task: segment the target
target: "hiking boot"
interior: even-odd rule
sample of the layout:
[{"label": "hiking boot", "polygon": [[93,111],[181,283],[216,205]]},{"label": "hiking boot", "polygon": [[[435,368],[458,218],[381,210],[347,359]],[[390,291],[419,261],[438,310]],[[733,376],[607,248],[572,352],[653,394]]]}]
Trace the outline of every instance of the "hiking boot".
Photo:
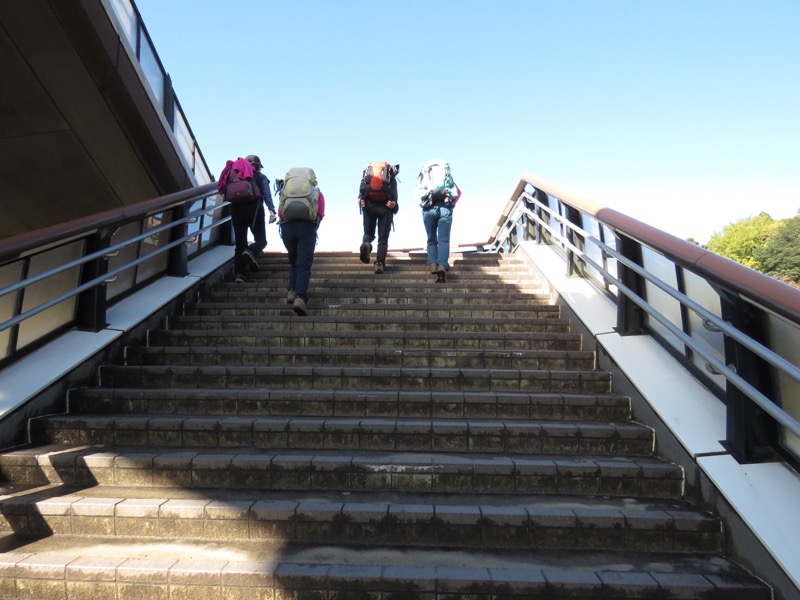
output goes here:
[{"label": "hiking boot", "polygon": [[244,274],[238,273],[236,273],[234,279],[235,283],[245,283],[249,280],[247,278]]},{"label": "hiking boot", "polygon": [[428,266],[428,272],[431,274],[437,274],[439,270],[439,265],[436,263],[430,263]]},{"label": "hiking boot", "polygon": [[375,271],[374,269],[375,274],[382,274],[384,271],[384,264],[381,262],[376,262],[375,265]]},{"label": "hiking boot", "polygon": [[369,257],[372,250],[372,245],[366,242],[363,242],[360,247],[360,261],[365,264],[369,264]]},{"label": "hiking boot", "polygon": [[252,251],[248,249],[242,253],[245,263],[247,267],[251,272],[255,272],[259,271],[259,266],[257,261]]},{"label": "hiking boot", "polygon": [[436,283],[446,283],[446,273],[443,269],[439,269],[436,274],[437,276]]},{"label": "hiking boot", "polygon": [[289,304],[295,303],[294,302],[297,297],[297,292],[293,290],[289,290],[286,297],[286,302]]},{"label": "hiking boot", "polygon": [[294,301],[292,310],[299,316],[306,316],[307,313],[306,308],[306,303],[300,297],[296,297]]}]

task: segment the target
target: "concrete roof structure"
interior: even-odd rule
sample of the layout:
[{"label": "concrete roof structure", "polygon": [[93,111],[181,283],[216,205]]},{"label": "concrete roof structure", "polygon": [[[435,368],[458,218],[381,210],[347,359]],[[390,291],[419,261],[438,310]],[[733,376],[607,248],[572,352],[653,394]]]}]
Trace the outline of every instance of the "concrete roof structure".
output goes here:
[{"label": "concrete roof structure", "polygon": [[179,151],[166,116],[157,107],[136,59],[103,0],[29,0],[0,3],[0,139],[0,201],[4,218],[0,221],[0,239],[103,211],[129,205],[194,186],[193,171]]}]

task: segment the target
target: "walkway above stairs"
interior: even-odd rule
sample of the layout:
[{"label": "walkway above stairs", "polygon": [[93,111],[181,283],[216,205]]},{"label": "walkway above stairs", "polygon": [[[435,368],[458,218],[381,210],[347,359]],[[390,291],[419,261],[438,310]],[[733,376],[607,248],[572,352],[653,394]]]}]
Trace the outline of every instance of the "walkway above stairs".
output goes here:
[{"label": "walkway above stairs", "polygon": [[79,599],[423,598],[433,600],[524,598],[767,600],[772,590],[728,557],[723,520],[686,498],[683,469],[657,455],[653,429],[635,420],[628,398],[615,392],[610,375],[596,369],[596,360],[520,259],[496,254],[457,254],[446,284],[435,284],[420,255],[391,254],[381,276],[347,253],[319,254],[315,260],[307,317],[297,317],[286,303],[287,256],[269,252],[246,285],[224,280],[101,369],[90,386],[69,391],[67,412],[31,420],[32,445],[0,455],[4,486],[0,504],[4,554],[0,554],[0,598]]}]

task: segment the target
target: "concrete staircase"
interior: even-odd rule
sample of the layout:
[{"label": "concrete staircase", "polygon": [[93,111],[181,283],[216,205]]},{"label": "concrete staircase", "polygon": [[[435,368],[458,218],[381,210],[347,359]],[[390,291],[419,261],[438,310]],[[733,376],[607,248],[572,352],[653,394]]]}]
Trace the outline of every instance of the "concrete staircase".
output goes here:
[{"label": "concrete staircase", "polygon": [[507,255],[457,255],[447,284],[435,284],[419,255],[390,254],[386,273],[377,276],[352,253],[319,254],[315,260],[308,317],[296,317],[285,302],[286,256],[267,253],[248,284],[220,283],[148,337],[147,346],[126,348],[124,360],[100,368],[95,386],[69,392],[68,412],[31,420],[32,445],[1,454],[3,552],[0,556],[0,598],[149,600],[360,599],[494,600],[506,598],[767,600],[771,589],[725,557],[726,533],[719,518],[686,502],[682,469],[656,456],[653,430],[631,419],[629,399],[614,393],[609,374],[595,370],[595,360],[520,261]]}]

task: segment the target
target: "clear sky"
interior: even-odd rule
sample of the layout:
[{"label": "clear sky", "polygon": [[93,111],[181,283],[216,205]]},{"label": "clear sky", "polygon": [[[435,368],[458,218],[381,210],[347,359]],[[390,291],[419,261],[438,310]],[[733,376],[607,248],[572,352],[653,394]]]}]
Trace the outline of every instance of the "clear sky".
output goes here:
[{"label": "clear sky", "polygon": [[[794,216],[800,206],[800,0],[400,0],[384,3],[362,0],[243,0],[135,0],[211,170],[217,177],[227,159],[258,153],[271,180],[297,165],[314,167],[327,201],[327,217],[320,230],[320,249],[357,249],[362,234],[356,196],[362,169],[374,159],[400,164],[400,205],[389,247],[420,246],[426,243],[419,210],[410,192],[421,165],[430,158],[447,159],[463,195],[454,215],[453,243],[485,242],[523,172],[529,172],[591,200],[612,207],[680,237],[704,242],[724,225],[764,211],[776,219]],[[269,249],[280,242],[274,225],[268,227]]]}]

